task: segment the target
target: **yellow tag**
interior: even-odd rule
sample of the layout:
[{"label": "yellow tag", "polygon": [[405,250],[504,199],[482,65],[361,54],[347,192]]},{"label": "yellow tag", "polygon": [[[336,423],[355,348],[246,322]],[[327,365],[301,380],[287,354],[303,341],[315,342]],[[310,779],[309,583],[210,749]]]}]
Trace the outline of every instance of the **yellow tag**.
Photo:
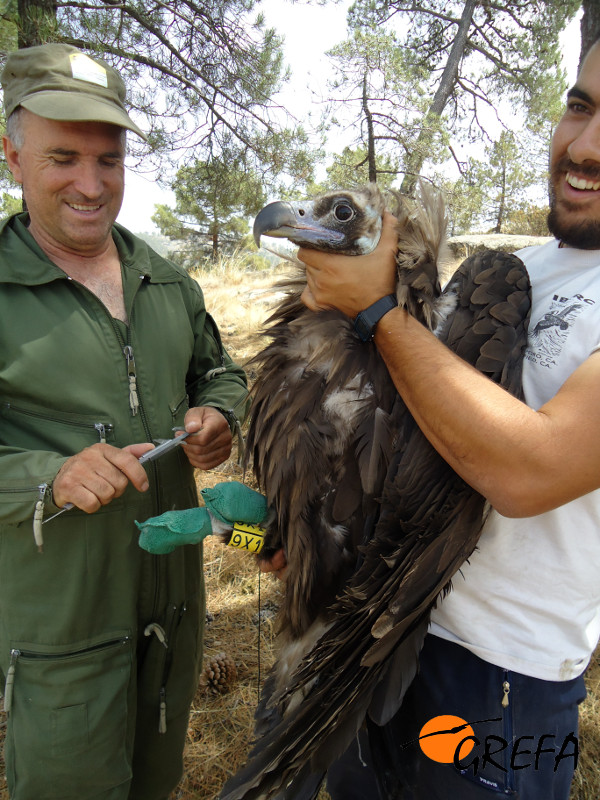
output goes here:
[{"label": "yellow tag", "polygon": [[235,522],[231,537],[227,544],[235,548],[247,550],[252,553],[259,553],[263,546],[265,529],[258,526]]}]

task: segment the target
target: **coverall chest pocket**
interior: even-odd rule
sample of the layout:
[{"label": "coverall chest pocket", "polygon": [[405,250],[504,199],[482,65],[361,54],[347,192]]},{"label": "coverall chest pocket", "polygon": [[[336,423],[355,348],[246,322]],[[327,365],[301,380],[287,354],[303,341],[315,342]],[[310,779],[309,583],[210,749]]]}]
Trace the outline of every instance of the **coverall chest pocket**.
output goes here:
[{"label": "coverall chest pocket", "polygon": [[73,454],[95,443],[114,443],[115,436],[113,422],[102,414],[75,414],[54,409],[44,409],[21,402],[3,401],[0,405],[0,443],[28,449],[53,451],[65,454]]},{"label": "coverall chest pocket", "polygon": [[6,743],[6,765],[9,788],[13,799],[60,800],[79,800],[97,795],[130,780],[131,771],[127,749],[126,720],[132,669],[132,643],[128,632],[117,632],[100,639],[77,643],[65,648],[16,642],[12,649],[5,690],[5,701],[9,715]]}]

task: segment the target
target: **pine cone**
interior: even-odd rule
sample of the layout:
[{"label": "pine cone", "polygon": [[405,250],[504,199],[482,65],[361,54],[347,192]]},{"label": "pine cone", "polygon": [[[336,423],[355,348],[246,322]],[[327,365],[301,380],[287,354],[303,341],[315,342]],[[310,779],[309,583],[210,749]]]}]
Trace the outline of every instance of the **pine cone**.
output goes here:
[{"label": "pine cone", "polygon": [[214,656],[209,660],[202,673],[199,681],[200,685],[208,689],[214,693],[223,694],[228,692],[237,678],[237,670],[234,662],[226,653],[222,652]]}]

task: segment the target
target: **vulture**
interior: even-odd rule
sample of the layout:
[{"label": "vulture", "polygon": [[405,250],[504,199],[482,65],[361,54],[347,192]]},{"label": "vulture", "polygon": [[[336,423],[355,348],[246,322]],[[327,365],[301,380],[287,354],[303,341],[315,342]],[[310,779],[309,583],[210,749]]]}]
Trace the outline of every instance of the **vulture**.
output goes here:
[{"label": "vulture", "polygon": [[[359,339],[352,320],[335,310],[309,311],[299,299],[307,280],[301,263],[280,289],[285,293],[264,329],[269,342],[254,360],[256,374],[246,452],[272,511],[261,556],[268,557],[283,546],[289,564],[280,612],[278,658],[265,682],[255,718],[255,740],[246,764],[224,784],[219,800],[310,800],[316,797],[329,765],[344,752],[366,719],[383,726],[397,711],[418,667],[418,657],[435,601],[450,589],[451,579],[473,552],[489,509],[487,502],[448,466],[420,431],[395,388],[373,342]],[[416,200],[393,194],[391,200],[398,227],[397,301],[457,354],[516,396],[521,396],[521,370],[530,306],[530,288],[526,268],[517,256],[490,250],[476,253],[464,261],[442,291],[439,268],[445,256],[446,216],[442,197],[432,189],[422,184]],[[349,191],[329,192],[307,202],[274,202],[265,207],[255,219],[254,235],[287,238],[296,245],[357,256],[372,251],[379,240],[386,200],[375,184]]]}]

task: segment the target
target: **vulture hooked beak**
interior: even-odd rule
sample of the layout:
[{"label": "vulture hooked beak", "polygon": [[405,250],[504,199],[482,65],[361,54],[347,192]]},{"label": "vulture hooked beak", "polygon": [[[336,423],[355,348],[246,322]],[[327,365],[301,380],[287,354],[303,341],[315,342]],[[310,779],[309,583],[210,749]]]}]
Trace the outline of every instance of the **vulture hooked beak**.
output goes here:
[{"label": "vulture hooked beak", "polygon": [[256,245],[260,247],[260,236],[264,235],[276,238],[287,238],[296,245],[317,248],[330,249],[332,244],[344,242],[345,237],[344,233],[325,227],[315,220],[313,203],[309,201],[300,203],[292,202],[277,201],[269,204],[262,209],[254,220],[253,234]]}]

